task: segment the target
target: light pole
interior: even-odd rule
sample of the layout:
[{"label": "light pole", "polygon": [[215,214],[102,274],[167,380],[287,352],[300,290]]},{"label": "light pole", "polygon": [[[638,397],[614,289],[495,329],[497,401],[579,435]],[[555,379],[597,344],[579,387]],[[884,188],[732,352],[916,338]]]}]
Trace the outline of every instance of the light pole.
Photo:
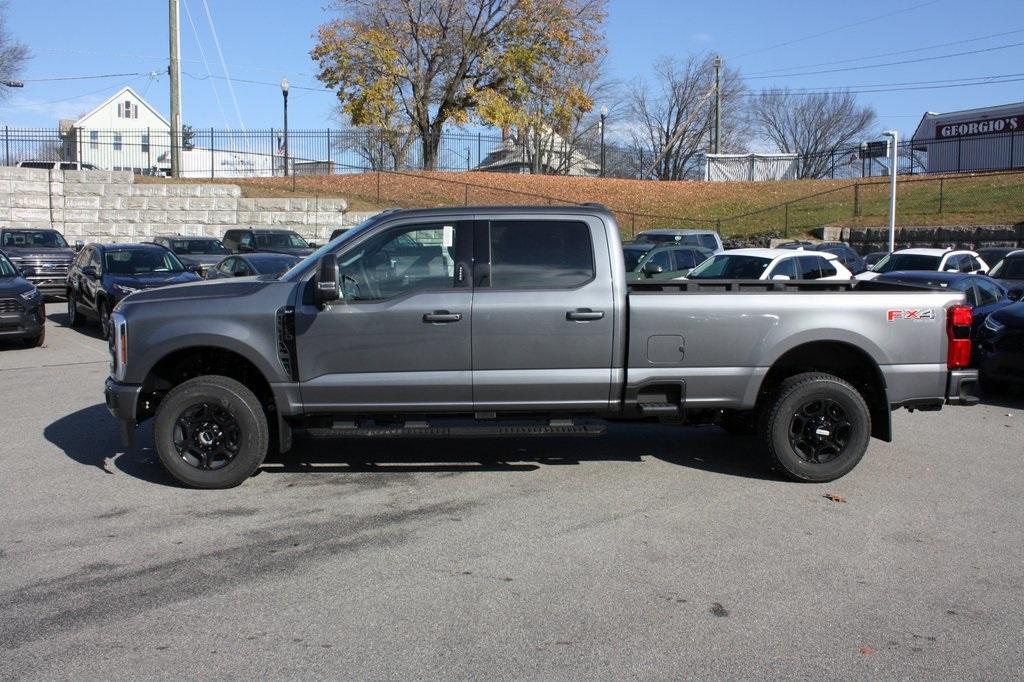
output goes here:
[{"label": "light pole", "polygon": [[605,145],[605,127],[606,121],[609,111],[607,106],[602,106],[600,110],[600,176],[605,177],[606,158]]},{"label": "light pole", "polygon": [[284,166],[284,176],[289,176],[289,153],[288,130],[288,97],[290,86],[288,79],[285,76],[280,83],[281,90],[283,97],[283,144]]},{"label": "light pole", "polygon": [[895,250],[896,195],[896,184],[898,168],[898,133],[894,130],[889,130],[882,133],[884,137],[890,138],[891,151],[890,158],[890,199],[889,222],[889,254]]}]

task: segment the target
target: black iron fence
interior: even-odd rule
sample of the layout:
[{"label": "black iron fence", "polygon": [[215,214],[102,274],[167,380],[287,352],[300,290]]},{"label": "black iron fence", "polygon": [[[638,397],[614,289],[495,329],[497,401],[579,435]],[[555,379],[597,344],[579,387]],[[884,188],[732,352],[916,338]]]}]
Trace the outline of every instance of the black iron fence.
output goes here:
[{"label": "black iron fence", "polygon": [[[428,169],[457,172],[470,170],[595,177],[648,178],[653,152],[623,143],[603,144],[591,138],[572,143],[556,135],[527,136],[522,141],[481,132],[446,131],[428,149],[413,131],[354,129],[291,130],[286,137],[281,129],[233,130],[185,128],[182,140],[182,176],[197,178],[229,178],[318,175],[372,171],[407,171]],[[129,170],[139,174],[164,175],[170,172],[170,136],[167,128],[112,130],[2,127],[2,163],[13,166],[20,161],[70,161],[108,170]],[[1024,169],[1024,131],[940,139],[903,141],[898,146],[897,172],[902,175],[943,174],[1018,169]],[[747,176],[742,170],[710,175],[734,180],[809,178],[853,179],[888,176],[892,164],[884,143],[837,148],[813,154],[771,157],[767,169]],[[703,159],[689,164],[691,180],[704,177],[707,166]]]}]

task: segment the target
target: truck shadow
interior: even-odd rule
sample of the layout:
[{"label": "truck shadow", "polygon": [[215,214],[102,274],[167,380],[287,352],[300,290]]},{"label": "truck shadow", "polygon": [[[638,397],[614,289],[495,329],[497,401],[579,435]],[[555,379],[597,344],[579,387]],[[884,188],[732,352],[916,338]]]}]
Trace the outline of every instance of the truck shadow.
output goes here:
[{"label": "truck shadow", "polygon": [[[324,473],[353,473],[482,472],[528,473],[552,466],[574,466],[588,462],[617,461],[627,466],[655,459],[679,466],[730,476],[774,480],[778,478],[764,463],[758,443],[752,438],[733,437],[714,427],[680,428],[655,425],[612,424],[604,436],[579,438],[494,438],[365,440],[353,439],[326,441],[297,437],[291,453],[270,457],[260,471],[267,474],[305,472],[312,476]],[[152,433],[148,424],[136,432],[136,444],[128,450],[121,445],[118,425],[100,403],[59,418],[44,429],[44,437],[77,463],[112,475],[116,470],[149,483],[180,487],[159,462],[151,444]]]}]

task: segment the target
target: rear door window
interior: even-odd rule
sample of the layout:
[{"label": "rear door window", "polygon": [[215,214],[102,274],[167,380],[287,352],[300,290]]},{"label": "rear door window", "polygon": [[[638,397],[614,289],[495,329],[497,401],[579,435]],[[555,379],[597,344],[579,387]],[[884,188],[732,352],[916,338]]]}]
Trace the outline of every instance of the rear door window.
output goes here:
[{"label": "rear door window", "polygon": [[589,227],[586,223],[577,221],[536,220],[491,221],[490,228],[490,286],[495,289],[566,289],[580,286],[595,278],[594,256]]},{"label": "rear door window", "polygon": [[803,256],[798,258],[801,275],[800,279],[809,280],[819,279],[822,275],[820,263],[823,259],[819,257]]},{"label": "rear door window", "polygon": [[978,305],[983,306],[989,305],[999,302],[1003,297],[1003,292],[995,283],[976,277],[975,281],[978,291]]},{"label": "rear door window", "polygon": [[785,258],[776,265],[768,277],[773,277],[783,275],[789,277],[792,281],[798,278],[795,258]]},{"label": "rear door window", "polygon": [[835,276],[839,273],[832,263],[827,259],[820,257],[818,257],[819,264],[818,265],[820,272],[820,277],[828,277]]}]

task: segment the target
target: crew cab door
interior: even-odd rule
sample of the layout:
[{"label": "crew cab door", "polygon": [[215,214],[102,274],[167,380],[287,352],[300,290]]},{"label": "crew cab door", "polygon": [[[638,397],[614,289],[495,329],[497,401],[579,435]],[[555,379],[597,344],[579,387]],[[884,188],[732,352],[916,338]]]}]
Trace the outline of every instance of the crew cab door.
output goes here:
[{"label": "crew cab door", "polygon": [[474,241],[474,282],[472,348],[474,404],[476,411],[604,409],[609,405],[616,310],[605,227],[597,217],[520,216],[477,222]]},{"label": "crew cab door", "polygon": [[467,411],[472,410],[471,335],[473,294],[469,274],[472,243],[472,222],[432,218],[430,222],[411,222],[394,225],[351,244],[346,243],[337,254],[341,300],[320,309],[310,300],[296,305],[296,344],[302,397],[306,412]]}]

